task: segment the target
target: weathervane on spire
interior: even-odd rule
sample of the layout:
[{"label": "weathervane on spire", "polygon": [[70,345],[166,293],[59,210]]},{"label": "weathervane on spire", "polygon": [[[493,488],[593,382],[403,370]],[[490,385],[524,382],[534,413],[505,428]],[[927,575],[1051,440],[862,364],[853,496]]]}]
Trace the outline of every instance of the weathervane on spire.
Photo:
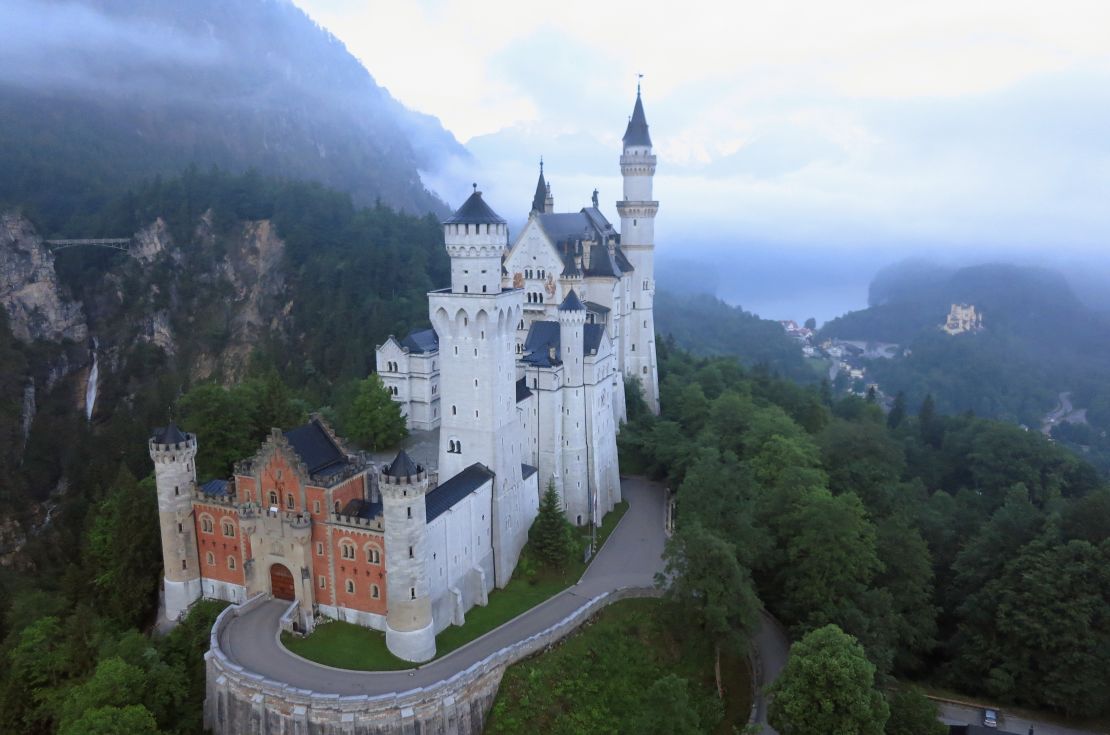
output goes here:
[{"label": "weathervane on spire", "polygon": [[637,94],[639,97],[640,93],[640,81],[645,76],[641,73],[637,73]]},{"label": "weathervane on spire", "polygon": [[540,170],[541,176],[543,172],[543,158],[541,154],[539,161]]}]

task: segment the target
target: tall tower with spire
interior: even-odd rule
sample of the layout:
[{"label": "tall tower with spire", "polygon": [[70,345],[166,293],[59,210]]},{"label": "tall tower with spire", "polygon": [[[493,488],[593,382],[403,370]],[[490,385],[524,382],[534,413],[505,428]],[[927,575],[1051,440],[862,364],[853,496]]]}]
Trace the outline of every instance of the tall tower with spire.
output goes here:
[{"label": "tall tower with spire", "polygon": [[532,212],[537,214],[554,213],[554,201],[550,185],[545,179],[543,169],[543,160],[541,156],[540,163],[540,168],[538,181],[532,204]]},{"label": "tall tower with spire", "polygon": [[653,413],[659,413],[659,393],[653,309],[655,288],[654,271],[654,222],[659,203],[653,199],[653,178],[657,166],[639,89],[637,84],[637,94],[633,111],[623,137],[623,148],[620,163],[623,180],[623,200],[616,202],[621,221],[621,247],[634,269],[632,287],[629,294],[630,308],[623,365],[627,376],[636,376],[642,386],[644,398]]}]

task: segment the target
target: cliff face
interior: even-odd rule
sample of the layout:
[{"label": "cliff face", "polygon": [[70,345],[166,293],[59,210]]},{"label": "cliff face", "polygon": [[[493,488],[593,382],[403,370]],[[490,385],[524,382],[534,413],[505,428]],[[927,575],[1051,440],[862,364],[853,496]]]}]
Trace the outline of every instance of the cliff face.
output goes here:
[{"label": "cliff face", "polygon": [[67,340],[82,342],[88,338],[88,330],[81,304],[66,299],[60,286],[54,267],[54,257],[28,222],[18,215],[7,213],[0,216],[0,302],[7,312],[10,328],[16,339],[26,343],[41,340],[58,343]]}]

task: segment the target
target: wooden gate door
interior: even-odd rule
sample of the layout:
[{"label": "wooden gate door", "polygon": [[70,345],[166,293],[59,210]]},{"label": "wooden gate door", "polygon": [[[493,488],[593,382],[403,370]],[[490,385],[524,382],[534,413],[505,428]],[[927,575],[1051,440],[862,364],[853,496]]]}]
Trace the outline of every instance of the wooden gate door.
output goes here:
[{"label": "wooden gate door", "polygon": [[295,597],[294,580],[290,571],[284,566],[280,564],[273,564],[270,569],[271,594],[274,598],[292,601],[296,599]]}]

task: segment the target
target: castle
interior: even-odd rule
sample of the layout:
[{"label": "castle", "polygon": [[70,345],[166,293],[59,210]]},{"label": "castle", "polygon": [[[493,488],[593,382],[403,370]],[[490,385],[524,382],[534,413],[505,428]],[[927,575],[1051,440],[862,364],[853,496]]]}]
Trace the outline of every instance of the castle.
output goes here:
[{"label": "castle", "polygon": [[961,304],[952,304],[944,325],[940,328],[950,335],[979,331],[983,330],[982,319],[982,313],[977,311],[975,305]]},{"label": "castle", "polygon": [[446,249],[451,260],[451,285],[428,294],[431,329],[389,340],[377,350],[378,369],[395,400],[401,402],[411,428],[438,429],[438,466],[430,471],[403,451],[380,469],[352,451],[320,419],[284,432],[275,428],[254,457],[236,464],[232,478],[197,485],[194,462],[199,440],[172,424],[154,432],[148,445],[155,467],[164,562],[165,613],[175,620],[200,596],[238,602],[260,593],[296,602],[290,625],[310,632],[317,614],[384,630],[389,651],[407,661],[426,661],[435,656],[435,635],[510,581],[547,483],[555,483],[568,518],[577,525],[596,523],[621,499],[615,433],[625,414],[624,377],[636,377],[649,407],[659,410],[653,322],[653,223],[658,204],[651,199],[655,160],[639,90],[623,141],[624,199],[616,204],[623,224],[619,234],[598,210],[596,191],[592,205],[575,213],[555,213],[550,189],[541,172],[528,222],[510,248],[507,223],[488,206],[477,189],[443,225]]}]

